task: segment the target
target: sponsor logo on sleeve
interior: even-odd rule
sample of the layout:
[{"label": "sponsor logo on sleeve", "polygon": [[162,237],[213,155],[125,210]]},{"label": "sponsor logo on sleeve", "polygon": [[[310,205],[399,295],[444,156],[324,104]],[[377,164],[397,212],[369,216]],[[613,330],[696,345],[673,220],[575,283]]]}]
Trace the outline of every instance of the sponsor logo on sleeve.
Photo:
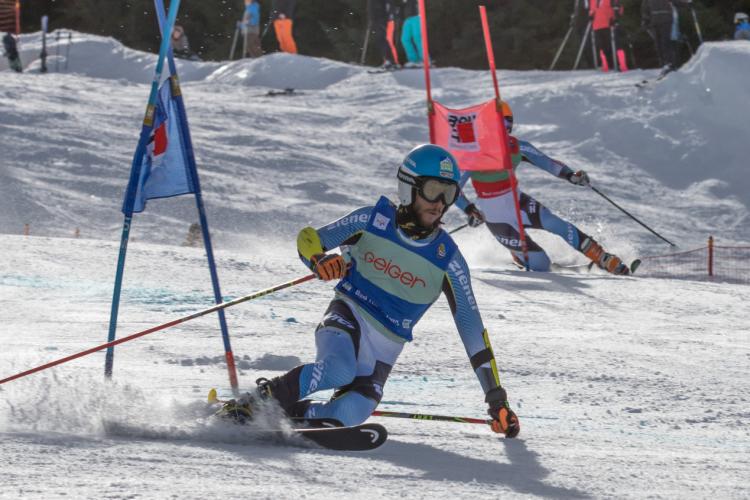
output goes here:
[{"label": "sponsor logo on sleeve", "polygon": [[334,224],[327,229],[330,230],[334,230],[343,226],[347,226],[355,224],[360,224],[365,225],[369,220],[369,213],[364,213],[362,214],[352,214],[339,220]]},{"label": "sponsor logo on sleeve", "polygon": [[471,287],[470,280],[462,267],[458,262],[454,260],[449,264],[449,268],[454,274],[459,283],[469,305],[472,310],[478,310],[476,302]]}]

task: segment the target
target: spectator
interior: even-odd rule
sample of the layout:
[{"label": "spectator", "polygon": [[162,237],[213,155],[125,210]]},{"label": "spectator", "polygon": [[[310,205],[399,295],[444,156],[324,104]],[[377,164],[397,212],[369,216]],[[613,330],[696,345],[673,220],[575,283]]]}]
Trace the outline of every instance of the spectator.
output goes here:
[{"label": "spectator", "polygon": [[10,32],[7,32],[3,38],[3,44],[5,55],[8,59],[10,68],[17,72],[22,72],[22,65],[19,54],[17,48],[16,40]]},{"label": "spectator", "polygon": [[417,0],[403,0],[403,5],[404,23],[402,29],[401,41],[407,56],[407,62],[403,65],[406,67],[419,67],[423,64],[422,51],[421,28]]},{"label": "spectator", "polygon": [[618,19],[624,15],[624,9],[619,0],[591,0],[589,13],[591,20],[595,38],[596,45],[601,62],[602,70],[606,72],[611,68],[615,67],[612,50],[614,43],[620,71],[627,71],[627,66],[625,53],[623,49],[619,48],[621,45],[619,39]]},{"label": "spectator", "polygon": [[260,37],[260,6],[257,0],[244,0],[245,6],[245,11],[242,20],[242,27],[245,38],[245,52],[244,56],[254,58],[261,57],[262,53]]},{"label": "spectator", "polygon": [[370,9],[369,13],[372,25],[372,33],[375,39],[375,43],[382,58],[383,63],[382,68],[387,70],[398,68],[399,64],[398,57],[394,42],[395,22],[395,17],[397,13],[397,8],[394,4],[394,0],[372,0],[369,4]]},{"label": "spectator", "polygon": [[190,50],[189,42],[183,27],[181,25],[175,24],[171,37],[171,45],[174,56],[180,58],[194,60],[200,60],[200,58]]},{"label": "spectator", "polygon": [[734,40],[750,40],[750,20],[748,14],[740,12],[735,14],[734,23],[735,21],[735,27]]},{"label": "spectator", "polygon": [[271,20],[272,19],[276,35],[281,51],[296,54],[297,52],[297,47],[292,34],[294,12],[296,0],[273,0]]},{"label": "spectator", "polygon": [[666,72],[676,69],[676,45],[680,43],[682,38],[679,29],[679,17],[675,4],[689,5],[693,0],[643,0],[641,7],[641,23],[644,28],[654,40],[660,64]]}]

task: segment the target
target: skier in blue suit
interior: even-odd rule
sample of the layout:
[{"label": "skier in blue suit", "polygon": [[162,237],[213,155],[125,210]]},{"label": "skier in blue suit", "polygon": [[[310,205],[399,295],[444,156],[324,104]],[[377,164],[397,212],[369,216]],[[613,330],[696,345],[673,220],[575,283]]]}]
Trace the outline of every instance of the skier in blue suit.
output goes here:
[{"label": "skier in blue suit", "polygon": [[[398,171],[400,206],[382,196],[374,206],[364,207],[318,229],[306,226],[298,235],[297,245],[301,260],[322,280],[338,280],[334,297],[315,333],[317,353],[315,362],[301,365],[279,377],[257,380],[257,391],[225,405],[224,412],[250,419],[257,399],[275,399],[288,415],[308,420],[333,419],[346,426],[361,424],[370,416],[381,400],[387,378],[405,344],[413,339],[413,328],[441,294],[446,296],[464,347],[484,393],[494,431],[514,438],[520,430],[518,418],[510,408],[506,392],[500,383],[496,361],[473,294],[469,270],[459,250],[448,234],[440,228],[442,216],[458,197],[459,168],[452,155],[439,146],[423,145],[415,148],[406,156]],[[325,389],[335,389],[334,397],[324,402],[314,402],[306,397]],[[327,252],[342,247],[342,254]]]},{"label": "skier in blue suit", "polygon": [[[462,193],[455,205],[467,213],[469,225],[475,227],[485,223],[497,241],[510,251],[514,262],[520,267],[526,267],[522,250],[512,186],[518,182],[507,170],[498,169],[489,171],[471,171],[463,174],[460,183],[461,188],[470,178],[477,196],[476,204],[470,202]],[[524,192],[517,191],[521,217],[524,228],[541,229],[558,235],[570,246],[583,254],[601,268],[618,275],[630,274],[630,270],[617,255],[607,253],[600,244],[573,224],[559,217],[535,199]],[[509,135],[512,162],[514,171],[523,160],[557,177],[579,186],[589,186],[589,175],[584,170],[574,171],[566,165],[545,155],[531,144]],[[551,267],[551,260],[544,250],[525,233],[529,270],[548,272]],[[502,110],[508,135],[512,132],[513,114],[509,105],[502,101]]]}]

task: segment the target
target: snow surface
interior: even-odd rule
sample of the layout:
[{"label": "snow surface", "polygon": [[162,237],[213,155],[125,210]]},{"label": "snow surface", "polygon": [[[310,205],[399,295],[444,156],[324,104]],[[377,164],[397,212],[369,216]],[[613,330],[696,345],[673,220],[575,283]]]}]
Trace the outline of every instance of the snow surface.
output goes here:
[{"label": "snow surface", "polygon": [[[209,387],[228,387],[216,318],[203,317],[116,348],[114,383],[103,382],[101,352],[0,386],[0,498],[201,498],[223,496],[265,498],[398,498],[577,497],[748,498],[750,469],[750,290],[748,286],[659,279],[614,277],[596,272],[524,273],[512,270],[508,256],[483,228],[455,235],[472,268],[475,290],[522,433],[516,441],[498,438],[483,426],[373,418],[389,427],[391,438],[381,449],[367,453],[345,453],[265,443],[252,434],[214,422],[204,401]],[[178,63],[225,297],[234,298],[304,275],[293,243],[300,226],[321,224],[395,190],[394,169],[407,149],[427,139],[422,71],[372,75],[356,65],[274,53],[259,60],[224,63]],[[128,49],[111,39],[74,33],[67,74],[38,74],[39,34],[22,36],[23,75],[0,70],[0,378],[105,342],[122,218],[120,208],[156,56]],[[750,109],[750,43],[706,43],[686,67],[644,90],[633,84],[656,75],[652,70],[607,75],[590,72],[500,71],[503,94],[514,106],[518,135],[574,167],[587,169],[597,187],[684,249],[702,245],[709,233],[725,244],[750,242],[747,150]],[[151,202],[135,219],[128,254],[118,333],[123,336],[211,306],[212,296],[203,250],[180,246],[197,214],[188,196]],[[420,324],[389,379],[381,409],[482,417],[483,397],[454,328],[446,302],[441,298]],[[226,310],[243,388],[250,388],[258,376],[273,376],[314,357],[313,331],[332,294],[330,284],[308,283]],[[668,247],[591,192],[568,185],[530,167],[520,169],[522,188],[626,258],[668,251]],[[436,99],[458,108],[493,97],[489,72],[445,68],[433,72]],[[559,264],[581,263],[583,258],[554,236],[533,234]],[[268,97],[267,89],[298,88],[298,96]],[[447,227],[464,222],[461,214],[450,212]],[[24,224],[30,224],[31,237],[21,236]]]}]

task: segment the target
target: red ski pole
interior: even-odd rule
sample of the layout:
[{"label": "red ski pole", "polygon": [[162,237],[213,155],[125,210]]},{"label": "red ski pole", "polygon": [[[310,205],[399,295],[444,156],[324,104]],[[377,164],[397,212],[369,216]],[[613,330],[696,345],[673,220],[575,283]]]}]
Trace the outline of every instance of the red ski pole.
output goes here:
[{"label": "red ski pole", "polygon": [[267,295],[276,291],[291,287],[313,279],[316,275],[312,274],[307,276],[300,278],[227,302],[222,303],[195,313],[148,329],[92,348],[36,367],[0,380],[0,385],[11,381],[84,356],[135,339],[208,314],[223,309],[251,300]]}]

